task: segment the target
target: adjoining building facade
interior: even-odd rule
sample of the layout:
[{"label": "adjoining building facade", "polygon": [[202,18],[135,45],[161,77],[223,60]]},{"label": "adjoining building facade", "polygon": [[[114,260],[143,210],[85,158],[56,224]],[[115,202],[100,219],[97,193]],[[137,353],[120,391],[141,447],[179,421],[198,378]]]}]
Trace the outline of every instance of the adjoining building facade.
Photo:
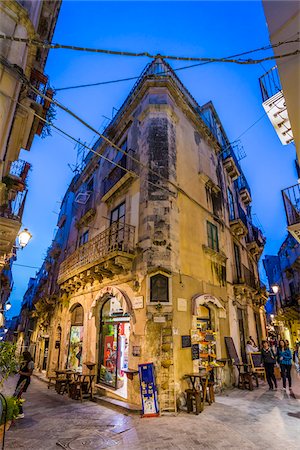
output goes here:
[{"label": "adjoining building facade", "polygon": [[[8,286],[10,276],[9,272],[11,263],[15,253],[15,242],[21,226],[23,213],[27,194],[27,179],[30,166],[28,162],[18,159],[21,149],[30,150],[35,135],[43,134],[44,123],[33,114],[36,113],[45,118],[49,112],[50,105],[31,91],[21,80],[22,75],[26,76],[29,82],[48,95],[52,96],[53,92],[49,86],[48,77],[43,73],[49,50],[44,48],[38,48],[30,44],[1,39],[0,52],[0,65],[1,69],[0,84],[0,270],[1,282]],[[51,41],[61,4],[61,0],[47,2],[39,0],[28,0],[24,1],[8,0],[0,2],[0,33],[11,37],[26,38]],[[5,296],[1,296],[0,309],[4,309]]]},{"label": "adjoining building facade", "polygon": [[271,296],[266,305],[269,332],[279,338],[288,339],[293,348],[295,342],[300,342],[300,245],[294,237],[289,234],[281,246],[278,255],[265,256],[263,262],[267,275],[270,286],[277,285],[279,289],[277,293]]},{"label": "adjoining building facade", "polygon": [[[35,322],[30,344],[36,347],[35,357],[38,368],[51,373],[60,366],[86,371],[85,363],[93,361],[97,373],[96,386],[108,395],[118,396],[136,404],[140,402],[138,376],[125,376],[129,369],[135,371],[140,363],[153,362],[155,366],[161,410],[176,408],[176,396],[186,388],[184,375],[209,362],[227,358],[224,337],[231,336],[241,359],[246,360],[245,345],[249,335],[259,342],[265,335],[264,294],[260,284],[257,264],[265,243],[262,233],[251,221],[251,192],[233,148],[228,139],[212,103],[200,106],[182,84],[169,65],[160,58],[148,65],[105,132],[106,139],[100,138],[87,156],[83,170],[75,176],[64,198],[58,224],[58,231],[44,264],[44,281],[40,281],[39,294],[33,299]],[[227,364],[223,380],[229,382],[229,369]],[[210,335],[211,342],[205,342],[205,335]],[[192,357],[191,344],[197,347]]]}]

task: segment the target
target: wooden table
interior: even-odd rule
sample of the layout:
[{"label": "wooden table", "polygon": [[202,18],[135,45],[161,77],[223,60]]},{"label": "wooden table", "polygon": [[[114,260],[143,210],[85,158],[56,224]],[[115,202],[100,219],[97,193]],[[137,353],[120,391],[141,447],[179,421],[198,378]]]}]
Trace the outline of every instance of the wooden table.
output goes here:
[{"label": "wooden table", "polygon": [[69,393],[69,384],[71,380],[72,375],[74,375],[75,371],[71,369],[66,369],[62,370],[57,370],[55,371],[56,375],[55,382],[55,389],[58,393],[62,395],[66,392]]},{"label": "wooden table", "polygon": [[210,370],[203,369],[198,373],[189,373],[184,375],[184,377],[189,379],[192,385],[192,392],[200,394],[200,390],[197,389],[195,385],[197,379],[199,379],[201,388],[202,390],[202,400],[200,400],[200,404],[198,406],[196,397],[196,413],[197,414],[202,411],[203,411],[205,405],[206,397],[207,390],[210,373]]},{"label": "wooden table", "polygon": [[88,395],[92,401],[93,395],[92,384],[95,377],[95,374],[84,374],[79,372],[75,372],[77,373],[74,373],[74,380],[70,382],[69,388],[70,396],[75,399],[80,398],[82,402],[83,396],[84,395]]}]

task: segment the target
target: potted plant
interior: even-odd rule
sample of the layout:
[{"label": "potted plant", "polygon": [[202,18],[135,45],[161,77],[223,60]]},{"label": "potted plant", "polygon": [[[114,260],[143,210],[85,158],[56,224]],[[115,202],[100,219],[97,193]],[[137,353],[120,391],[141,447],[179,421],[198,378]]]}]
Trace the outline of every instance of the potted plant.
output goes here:
[{"label": "potted plant", "polygon": [[3,384],[7,380],[9,376],[16,373],[18,369],[18,359],[16,356],[16,344],[9,342],[0,342],[0,399],[1,397],[0,406],[0,440],[2,440],[5,432],[10,426],[12,420],[18,416],[19,412],[18,404],[20,400],[14,397],[10,396],[4,396],[2,392]]},{"label": "potted plant", "polygon": [[20,400],[14,397],[3,397],[5,396],[1,397],[1,405],[0,409],[1,413],[0,420],[0,442],[3,438],[4,430],[4,426],[6,431],[10,428],[11,422],[18,416],[19,412],[19,408],[18,404]]}]

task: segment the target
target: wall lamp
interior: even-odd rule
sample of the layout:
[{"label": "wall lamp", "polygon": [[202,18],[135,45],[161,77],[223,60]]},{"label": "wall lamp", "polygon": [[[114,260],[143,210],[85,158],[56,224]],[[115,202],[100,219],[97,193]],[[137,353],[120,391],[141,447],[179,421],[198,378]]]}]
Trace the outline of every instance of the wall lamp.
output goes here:
[{"label": "wall lamp", "polygon": [[10,302],[9,301],[5,304],[4,309],[0,309],[0,312],[5,312],[10,310],[12,306]]}]

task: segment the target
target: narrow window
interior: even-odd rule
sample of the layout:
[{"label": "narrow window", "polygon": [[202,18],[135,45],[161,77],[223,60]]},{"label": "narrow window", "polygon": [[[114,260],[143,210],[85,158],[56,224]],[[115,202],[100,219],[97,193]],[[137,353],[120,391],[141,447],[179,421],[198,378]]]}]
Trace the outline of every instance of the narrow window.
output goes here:
[{"label": "narrow window", "polygon": [[168,277],[161,274],[153,275],[150,279],[150,302],[156,302],[165,303],[169,302],[169,279]]},{"label": "narrow window", "polygon": [[211,223],[212,222],[207,221],[207,231],[208,243],[208,247],[216,251],[219,251],[218,231],[217,227]]},{"label": "narrow window", "polygon": [[241,264],[240,249],[238,245],[234,243],[234,251],[235,259],[236,277],[237,281],[240,281],[242,277]]},{"label": "narrow window", "polygon": [[234,220],[235,218],[234,201],[232,193],[229,188],[227,190],[228,200],[229,216],[229,220]]},{"label": "narrow window", "polygon": [[80,235],[79,242],[79,247],[83,245],[88,242],[88,240],[89,230],[88,230],[84,232]]}]

